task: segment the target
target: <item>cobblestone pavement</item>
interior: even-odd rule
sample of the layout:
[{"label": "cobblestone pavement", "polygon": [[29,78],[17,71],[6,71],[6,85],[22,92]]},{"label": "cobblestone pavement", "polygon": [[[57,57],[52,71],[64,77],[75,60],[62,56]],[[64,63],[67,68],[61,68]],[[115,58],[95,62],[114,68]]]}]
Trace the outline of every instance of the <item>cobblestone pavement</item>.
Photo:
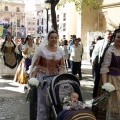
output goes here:
[{"label": "cobblestone pavement", "polygon": [[[13,81],[13,77],[1,77],[0,80],[0,120],[30,120],[29,115],[29,102],[28,104],[25,100],[24,88],[24,85],[22,85]],[[83,98],[84,101],[87,106],[91,107],[92,95],[93,84],[93,80],[91,74],[91,66],[89,62],[87,61],[83,61],[82,64],[82,72],[83,80],[80,81],[82,94]],[[70,71],[71,70],[67,71],[70,72]]]},{"label": "cobblestone pavement", "polygon": [[13,77],[6,78],[2,77],[4,78],[0,78],[0,120],[29,120],[29,103],[26,103],[25,98],[25,96],[23,92],[24,85],[21,85],[17,83],[13,82]]}]

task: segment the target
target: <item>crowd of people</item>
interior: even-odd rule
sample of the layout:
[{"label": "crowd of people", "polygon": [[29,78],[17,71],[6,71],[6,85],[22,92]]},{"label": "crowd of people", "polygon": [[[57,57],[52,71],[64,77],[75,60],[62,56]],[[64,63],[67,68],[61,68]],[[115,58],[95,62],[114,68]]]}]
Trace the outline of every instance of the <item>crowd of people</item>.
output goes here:
[{"label": "crowd of people", "polygon": [[[58,35],[55,30],[48,32],[48,36],[47,39],[40,43],[40,37],[34,38],[30,35],[29,35],[25,38],[17,39],[19,38],[12,38],[11,34],[10,34],[5,37],[6,38],[1,40],[1,51],[0,51],[2,55],[0,59],[2,63],[0,64],[2,69],[0,69],[0,75],[8,75],[6,76],[14,75],[14,81],[19,83],[22,84],[27,84],[28,79],[32,77],[36,77],[42,84],[42,79],[44,75],[53,74],[59,74],[66,73],[69,67],[70,69],[71,67],[72,73],[73,75],[77,75],[78,73],[80,81],[82,79],[81,70],[81,63],[83,52],[83,46],[81,43],[81,39],[74,36],[70,39],[72,39],[69,45],[68,40],[61,40],[61,42],[60,43],[58,39]],[[41,120],[40,119],[44,120],[48,119],[49,115],[49,110],[47,106],[49,106],[49,104],[44,103],[44,102],[48,96],[45,96],[46,92],[46,90],[41,90],[41,87],[38,87],[37,92],[37,120]],[[50,85],[50,83],[53,78],[48,78],[47,81]]]},{"label": "crowd of people", "polygon": [[[1,63],[1,68],[5,68],[4,70],[2,69],[0,71],[0,75],[4,75],[8,76],[15,75],[14,80],[14,81],[18,82],[22,84],[26,84],[27,82],[27,78],[29,70],[30,64],[31,66],[31,61],[34,54],[36,48],[42,46],[40,43],[41,42],[40,37],[33,38],[31,35],[29,35],[25,38],[23,38],[19,39],[15,37],[14,40],[10,34],[5,37],[6,38],[0,40],[1,50],[0,52],[2,57],[1,56],[2,65]],[[80,38],[76,38],[76,35],[73,35],[70,40],[66,40],[66,39],[58,41],[57,45],[61,48],[64,53],[64,62],[66,71],[68,71],[68,68],[71,68],[72,74],[76,76],[78,75],[80,81],[82,79],[81,68],[81,64],[83,52],[83,45]],[[43,45],[45,45],[44,42]]]},{"label": "crowd of people", "polygon": [[[81,66],[82,58],[84,51],[83,44],[81,43],[81,39],[73,35],[71,40],[64,40],[58,41],[58,33],[53,30],[48,33],[47,39],[40,42],[40,38],[38,37],[34,39],[30,34],[25,39],[23,38],[20,39],[16,38],[13,40],[11,35],[6,36],[5,40],[1,39],[0,40],[1,52],[0,57],[1,61],[0,68],[0,75],[14,75],[14,81],[23,84],[27,84],[28,78],[37,78],[39,82],[43,83],[43,76],[48,75],[55,74],[59,74],[66,73],[69,67],[71,69],[71,73],[76,76],[79,75],[78,80],[82,80]],[[120,109],[119,105],[120,101],[120,85],[119,87],[120,79],[120,29],[116,29],[113,33],[109,30],[104,31],[104,37],[99,36],[93,41],[90,47],[90,61],[92,66],[93,72],[92,72],[94,80],[93,99],[101,95],[102,88],[101,86],[107,83],[111,83],[115,87],[115,91],[111,95],[107,105],[106,116],[105,120],[115,120],[113,119],[120,120]],[[37,89],[37,120],[48,120],[50,111],[49,107],[50,105],[48,101],[46,101],[48,98],[47,88],[42,89],[40,85]],[[48,86],[53,78],[53,77],[46,78]]]},{"label": "crowd of people", "polygon": [[[26,78],[26,74],[28,70],[30,65],[31,65],[31,60],[34,53],[35,49],[38,45],[38,43],[39,42],[34,42],[34,39],[35,39],[35,40],[40,42],[40,38],[38,37],[39,38],[33,38],[31,35],[29,35],[25,38],[20,38],[22,39],[15,38],[13,39],[11,35],[12,34],[8,34],[3,40],[1,37],[0,41],[1,47],[0,46],[1,50],[0,51],[1,55],[0,60],[1,58],[0,71],[0,75],[3,76],[8,76],[15,75],[14,79],[15,81],[20,83],[25,84],[27,83],[27,80],[25,80]],[[39,39],[39,40],[36,40],[37,39]]]}]

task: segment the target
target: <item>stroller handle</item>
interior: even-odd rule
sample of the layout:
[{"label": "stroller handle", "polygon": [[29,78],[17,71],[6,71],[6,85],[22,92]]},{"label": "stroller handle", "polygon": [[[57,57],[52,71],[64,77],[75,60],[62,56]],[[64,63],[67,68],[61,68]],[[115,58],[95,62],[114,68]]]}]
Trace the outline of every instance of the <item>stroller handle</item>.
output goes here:
[{"label": "stroller handle", "polygon": [[44,79],[41,89],[43,90],[45,86],[48,86],[48,84],[46,80],[46,78],[51,77],[58,75],[59,74],[49,74],[51,75],[47,75],[43,76],[43,81]]},{"label": "stroller handle", "polygon": [[57,76],[59,74],[49,74],[51,75],[47,75],[43,76],[43,80],[44,80],[49,77]]}]

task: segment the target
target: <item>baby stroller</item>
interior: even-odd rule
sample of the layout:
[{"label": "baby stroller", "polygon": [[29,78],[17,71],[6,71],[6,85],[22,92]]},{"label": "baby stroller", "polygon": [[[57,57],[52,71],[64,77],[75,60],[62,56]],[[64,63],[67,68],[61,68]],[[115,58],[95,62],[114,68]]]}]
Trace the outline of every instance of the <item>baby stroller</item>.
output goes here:
[{"label": "baby stroller", "polygon": [[[74,91],[78,93],[79,95],[79,101],[83,102],[81,91],[80,84],[79,80],[73,75],[71,74],[66,73],[64,74],[63,74],[55,76],[51,82],[49,87],[47,88],[49,97],[51,103],[51,107],[53,111],[54,115],[54,120],[96,120],[95,117],[90,109],[79,110],[75,111],[76,110],[72,111],[63,111],[62,105],[61,102],[65,96],[69,95],[70,93],[70,92]],[[53,120],[53,118],[51,119]]]}]

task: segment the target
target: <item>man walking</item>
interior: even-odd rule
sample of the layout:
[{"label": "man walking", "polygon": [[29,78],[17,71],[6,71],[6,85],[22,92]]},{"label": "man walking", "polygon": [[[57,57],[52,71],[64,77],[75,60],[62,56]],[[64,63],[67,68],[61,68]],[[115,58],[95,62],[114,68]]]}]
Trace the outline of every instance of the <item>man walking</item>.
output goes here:
[{"label": "man walking", "polygon": [[[110,40],[112,33],[110,30],[106,30],[104,34],[104,39],[99,41],[97,41],[97,44],[96,42],[95,47],[92,54],[92,64],[94,67],[97,63],[98,65],[97,71],[95,71],[94,82],[93,94],[93,98],[97,97],[99,83],[100,75],[100,62],[101,58],[103,55],[105,49],[107,45]],[[97,57],[98,61],[96,63],[96,59]]]}]

